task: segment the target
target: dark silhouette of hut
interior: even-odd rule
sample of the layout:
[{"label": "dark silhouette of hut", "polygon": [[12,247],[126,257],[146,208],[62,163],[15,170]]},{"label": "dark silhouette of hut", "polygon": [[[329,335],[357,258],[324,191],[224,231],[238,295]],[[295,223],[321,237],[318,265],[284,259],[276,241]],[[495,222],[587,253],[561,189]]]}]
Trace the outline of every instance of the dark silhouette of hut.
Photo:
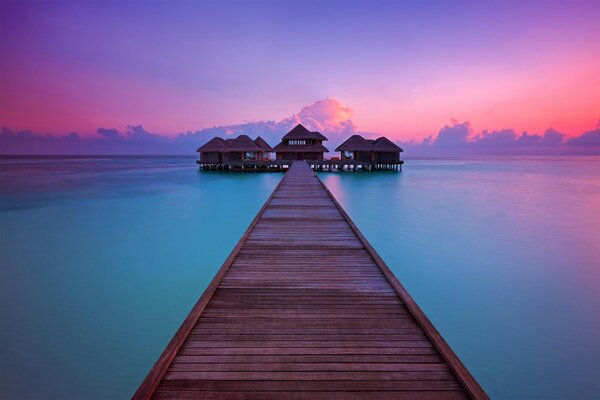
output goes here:
[{"label": "dark silhouette of hut", "polygon": [[276,160],[323,160],[325,152],[329,152],[327,148],[323,146],[322,142],[328,139],[319,132],[312,132],[305,128],[302,124],[299,124],[283,136],[281,143],[277,144],[273,149],[276,154]]},{"label": "dark silhouette of hut", "polygon": [[219,137],[215,137],[196,150],[200,153],[200,162],[207,164],[221,164],[229,162],[244,161],[255,161],[269,159],[269,155],[273,150],[264,139],[259,136],[255,141],[246,135],[241,135],[236,138],[228,139],[223,139]]},{"label": "dark silhouette of hut", "polygon": [[214,137],[205,144],[197,149],[196,151],[200,153],[200,161],[207,163],[220,164],[224,162],[225,140],[219,137]]},{"label": "dark silhouette of hut", "polygon": [[359,135],[353,135],[334,150],[341,152],[340,156],[341,160],[353,160],[361,162],[369,162],[375,164],[391,164],[400,162],[400,153],[404,150],[385,137],[381,137],[374,140],[366,139]]},{"label": "dark silhouette of hut", "polygon": [[374,161],[375,164],[383,164],[396,163],[400,162],[400,153],[403,152],[403,149],[385,137],[381,137],[373,141],[373,145]]},{"label": "dark silhouette of hut", "polygon": [[253,141],[261,148],[262,152],[261,155],[260,160],[270,160],[270,153],[273,152],[273,148],[261,137],[259,136]]}]

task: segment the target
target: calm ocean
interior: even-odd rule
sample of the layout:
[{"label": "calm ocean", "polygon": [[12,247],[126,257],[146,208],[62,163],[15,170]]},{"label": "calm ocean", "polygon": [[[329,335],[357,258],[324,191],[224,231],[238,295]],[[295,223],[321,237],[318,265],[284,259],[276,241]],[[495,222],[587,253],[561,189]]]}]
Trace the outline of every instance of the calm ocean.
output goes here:
[{"label": "calm ocean", "polygon": [[[4,158],[0,160],[0,377],[0,399],[119,399],[130,397],[277,183],[281,173],[255,174],[198,172],[193,158],[184,157],[84,158]],[[600,399],[600,157],[494,157],[408,160],[402,172],[354,173],[325,173],[320,176],[490,396],[495,399]]]}]

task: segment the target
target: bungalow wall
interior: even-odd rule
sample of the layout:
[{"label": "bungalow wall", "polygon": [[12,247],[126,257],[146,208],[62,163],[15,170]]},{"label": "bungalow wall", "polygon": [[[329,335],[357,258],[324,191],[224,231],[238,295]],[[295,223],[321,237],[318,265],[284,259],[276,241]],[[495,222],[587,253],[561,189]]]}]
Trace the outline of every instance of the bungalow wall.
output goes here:
[{"label": "bungalow wall", "polygon": [[342,151],[341,154],[341,159],[344,160],[354,160],[362,162],[373,162],[374,160],[374,156],[373,152],[369,151],[358,151],[350,152]]},{"label": "bungalow wall", "polygon": [[222,162],[222,160],[221,153],[217,152],[201,152],[200,156],[200,160],[207,163],[213,163],[217,164]]},{"label": "bungalow wall", "polygon": [[252,152],[230,152],[224,153],[224,161],[228,162],[247,161],[260,160],[260,152],[250,151]]},{"label": "bungalow wall", "polygon": [[310,153],[303,153],[302,159],[307,160],[322,160],[323,158],[323,153],[312,152]]},{"label": "bungalow wall", "polygon": [[323,153],[317,152],[310,152],[306,153],[302,152],[280,152],[276,153],[276,160],[323,160]]},{"label": "bungalow wall", "polygon": [[400,153],[398,152],[376,152],[375,155],[375,163],[385,164],[386,163],[394,163],[399,162],[400,158]]},{"label": "bungalow wall", "polygon": [[225,160],[229,162],[241,161],[242,159],[242,153],[240,152],[227,152],[229,153],[225,153]]},{"label": "bungalow wall", "polygon": [[354,153],[354,158],[356,161],[365,162],[372,162],[373,158],[373,154],[372,152],[358,151]]}]

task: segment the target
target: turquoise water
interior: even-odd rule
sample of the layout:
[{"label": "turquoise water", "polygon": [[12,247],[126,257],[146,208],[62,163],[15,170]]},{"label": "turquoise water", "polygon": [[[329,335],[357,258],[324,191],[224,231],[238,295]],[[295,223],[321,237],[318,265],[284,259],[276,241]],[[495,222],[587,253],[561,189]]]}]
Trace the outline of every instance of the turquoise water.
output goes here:
[{"label": "turquoise water", "polygon": [[198,173],[193,159],[155,159],[2,160],[2,190],[0,219],[1,301],[1,399],[47,398],[60,399],[120,399],[130,397],[138,386],[277,183],[282,174],[240,174]]},{"label": "turquoise water", "polygon": [[[39,159],[1,159],[0,164],[0,234],[1,398],[114,399],[130,397],[278,181],[282,174],[200,173],[190,158],[117,158]],[[324,181],[493,399],[600,399],[600,245],[600,158],[518,158],[408,160],[402,172],[321,174]]]},{"label": "turquoise water", "polygon": [[600,399],[600,238],[600,158],[506,158],[435,160],[409,160],[401,174],[388,173],[322,174],[322,178],[365,235],[483,387],[493,399]]}]

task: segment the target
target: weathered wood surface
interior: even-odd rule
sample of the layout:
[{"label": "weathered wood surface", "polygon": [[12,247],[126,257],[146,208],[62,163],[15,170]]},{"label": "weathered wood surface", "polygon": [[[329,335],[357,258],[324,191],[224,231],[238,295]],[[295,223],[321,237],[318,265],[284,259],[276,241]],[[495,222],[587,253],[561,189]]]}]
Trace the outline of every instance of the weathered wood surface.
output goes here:
[{"label": "weathered wood surface", "polygon": [[488,398],[483,391],[315,174],[305,161],[294,163],[265,204],[136,393],[133,398],[261,399],[441,399]]}]

